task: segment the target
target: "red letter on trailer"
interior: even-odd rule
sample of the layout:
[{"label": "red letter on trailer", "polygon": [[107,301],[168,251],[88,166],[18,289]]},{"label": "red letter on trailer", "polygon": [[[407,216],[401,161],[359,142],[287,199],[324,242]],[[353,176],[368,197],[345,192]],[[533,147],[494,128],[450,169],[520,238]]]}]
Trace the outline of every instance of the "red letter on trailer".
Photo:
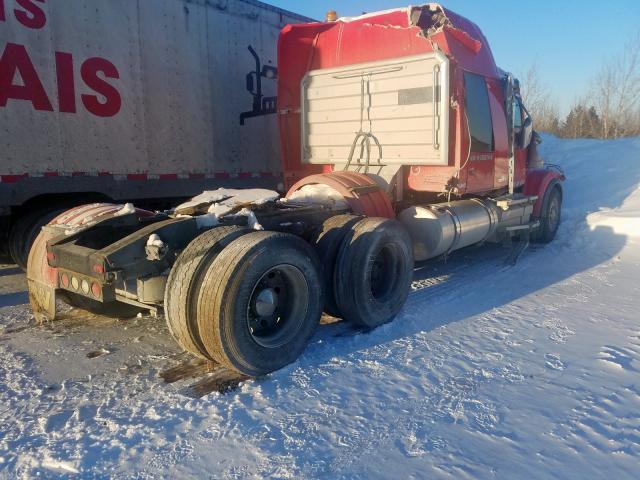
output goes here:
[{"label": "red letter on trailer", "polygon": [[[53,111],[52,106],[48,98],[43,86],[24,46],[11,43],[8,43],[0,59],[0,106],[5,107],[8,99],[27,100],[31,102],[36,110]],[[13,84],[17,72],[20,76],[22,84]]]},{"label": "red letter on trailer", "polygon": [[25,11],[14,9],[14,13],[18,21],[28,28],[39,29],[43,27],[46,23],[46,17],[44,11],[32,2],[36,1],[44,4],[45,0],[16,0],[16,3],[22,7]]},{"label": "red letter on trailer", "polygon": [[119,112],[121,105],[121,98],[119,93],[116,88],[98,76],[99,72],[104,74],[105,77],[110,78],[119,79],[119,74],[115,66],[107,60],[99,57],[94,57],[85,61],[81,67],[81,77],[87,86],[106,99],[101,103],[97,95],[81,94],[82,102],[87,110],[97,116],[108,117],[115,115]]},{"label": "red letter on trailer", "polygon": [[73,70],[73,59],[71,53],[55,52],[57,82],[59,109],[60,112],[71,113],[76,113],[75,94],[75,88]]}]

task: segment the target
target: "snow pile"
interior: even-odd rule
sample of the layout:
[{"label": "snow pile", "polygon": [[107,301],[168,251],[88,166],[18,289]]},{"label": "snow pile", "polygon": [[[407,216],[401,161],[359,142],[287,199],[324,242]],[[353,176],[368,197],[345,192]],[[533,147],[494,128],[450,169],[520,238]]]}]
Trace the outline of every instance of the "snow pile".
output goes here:
[{"label": "snow pile", "polygon": [[154,233],[149,236],[147,242],[146,241],[146,246],[154,246],[160,248],[164,248],[165,244],[162,240],[159,235]]},{"label": "snow pile", "polygon": [[159,235],[154,233],[149,236],[147,240],[145,248],[146,258],[152,261],[157,260],[161,260],[166,254],[168,250],[168,245],[163,241]]},{"label": "snow pile", "polygon": [[260,223],[259,223],[255,214],[253,211],[247,208],[244,208],[235,215],[237,216],[243,216],[247,218],[247,225],[250,229],[257,230],[265,230]]},{"label": "snow pile", "polygon": [[197,226],[200,229],[216,227],[219,223],[219,215],[215,213],[210,213],[203,215],[199,215],[195,217]]},{"label": "snow pile", "polygon": [[288,202],[302,204],[322,204],[327,205],[334,209],[343,209],[348,208],[348,204],[342,195],[330,186],[319,184],[312,184],[304,186],[287,197],[283,202]]},{"label": "snow pile", "polygon": [[219,188],[218,190],[212,191],[206,191],[200,194],[188,201],[176,207],[175,211],[179,213],[182,211],[195,208],[203,205],[212,204],[233,208],[233,206],[243,204],[249,204],[260,205],[278,199],[280,195],[275,191],[264,189],[231,189]]},{"label": "snow pile", "polygon": [[258,230],[264,229],[258,222],[254,213],[248,206],[258,206],[278,199],[280,195],[275,191],[264,189],[227,189],[221,188],[214,191],[206,191],[190,200],[176,207],[175,212],[180,216],[185,215],[194,215],[204,207],[208,207],[205,214],[196,215],[196,221],[198,228],[210,228],[219,224],[222,217],[240,209],[234,216],[246,216],[249,227]]},{"label": "snow pile", "polygon": [[559,163],[565,171],[567,180],[563,214],[572,220],[576,215],[581,216],[590,231],[607,229],[615,234],[625,236],[631,239],[640,237],[640,176],[637,172],[640,161],[640,138],[631,138],[605,141],[588,139],[570,140],[562,140],[550,135],[544,135],[540,149],[546,163]]},{"label": "snow pile", "polygon": [[136,209],[132,203],[126,203],[123,207],[114,214],[114,216],[122,216],[130,214],[135,213]]}]

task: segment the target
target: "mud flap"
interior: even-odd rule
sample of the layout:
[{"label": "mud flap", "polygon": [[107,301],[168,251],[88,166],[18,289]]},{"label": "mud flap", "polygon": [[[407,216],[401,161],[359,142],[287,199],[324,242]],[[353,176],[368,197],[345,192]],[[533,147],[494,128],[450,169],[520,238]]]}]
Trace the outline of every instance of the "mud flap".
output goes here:
[{"label": "mud flap", "polygon": [[52,234],[46,231],[46,226],[37,236],[30,251],[27,264],[27,277],[29,293],[29,299],[33,312],[34,316],[38,322],[51,321],[55,319],[56,315],[56,288],[58,287],[57,278],[57,269],[50,267],[47,262],[47,257],[46,244],[48,239],[52,237]]},{"label": "mud flap", "polygon": [[523,230],[523,233],[521,233],[521,237],[515,245],[512,244],[510,253],[506,259],[504,263],[511,266],[515,266],[522,254],[528,247],[530,243],[530,230]]},{"label": "mud flap", "polygon": [[56,316],[56,299],[55,288],[50,285],[29,278],[28,282],[29,296],[29,300],[35,319],[41,323],[54,320]]}]

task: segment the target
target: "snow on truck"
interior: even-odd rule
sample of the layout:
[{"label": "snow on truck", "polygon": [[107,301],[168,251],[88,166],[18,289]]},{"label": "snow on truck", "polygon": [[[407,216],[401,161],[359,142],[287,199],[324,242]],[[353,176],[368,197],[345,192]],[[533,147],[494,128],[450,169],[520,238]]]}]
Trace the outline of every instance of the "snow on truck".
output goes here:
[{"label": "snow on truck", "polygon": [[389,321],[399,312],[408,295],[414,262],[442,256],[472,244],[515,240],[510,258],[514,261],[530,241],[548,242],[554,238],[560,221],[564,174],[556,167],[544,164],[537,154],[532,121],[520,97],[517,80],[497,67],[486,39],[475,24],[435,3],[325,22],[284,26],[278,42],[278,118],[286,197],[262,189],[223,189],[206,192],[170,211],[156,212],[120,205],[97,203],[70,209],[41,230],[30,253],[28,267],[30,300],[36,316],[52,319],[56,314],[56,298],[86,309],[116,315],[163,308],[171,334],[185,350],[246,375],[260,375],[280,368],[299,357],[324,312],[369,329]]},{"label": "snow on truck", "polygon": [[179,0],[136,2],[128,0],[0,0],[0,205],[0,250],[5,243],[16,263],[25,268],[29,246],[42,226],[62,211],[86,201],[132,202],[151,209],[168,208],[207,189],[222,187],[276,187],[282,180],[276,117],[276,49],[279,32],[285,25],[310,19],[252,0],[207,1],[203,0]]}]

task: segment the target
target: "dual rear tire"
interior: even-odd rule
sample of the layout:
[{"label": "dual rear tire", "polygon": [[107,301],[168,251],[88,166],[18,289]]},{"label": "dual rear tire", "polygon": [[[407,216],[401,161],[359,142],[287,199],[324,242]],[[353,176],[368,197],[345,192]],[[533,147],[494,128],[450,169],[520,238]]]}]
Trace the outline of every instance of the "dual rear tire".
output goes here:
[{"label": "dual rear tire", "polygon": [[405,229],[398,221],[381,218],[365,217],[355,224],[347,231],[336,257],[333,275],[333,292],[340,315],[344,319],[364,328],[372,329],[390,321],[398,314],[407,299],[413,274],[414,261],[411,240]]},{"label": "dual rear tire", "polygon": [[289,234],[273,232],[259,232],[223,227],[208,232],[195,239],[180,255],[170,275],[165,296],[165,309],[169,328],[176,341],[186,350],[246,375],[259,376],[279,369],[292,362],[300,356],[319,323],[324,299],[320,262],[314,250],[302,239]]},{"label": "dual rear tire", "polygon": [[403,227],[395,220],[342,215],[328,219],[310,243],[287,233],[256,231],[235,227],[220,227],[209,231],[196,238],[179,256],[170,274],[165,294],[165,311],[170,332],[182,347],[193,354],[213,361],[246,375],[259,376],[279,369],[296,360],[302,353],[316,329],[324,309],[361,327],[372,328],[389,321],[399,312],[407,297],[413,269],[411,242]]}]

